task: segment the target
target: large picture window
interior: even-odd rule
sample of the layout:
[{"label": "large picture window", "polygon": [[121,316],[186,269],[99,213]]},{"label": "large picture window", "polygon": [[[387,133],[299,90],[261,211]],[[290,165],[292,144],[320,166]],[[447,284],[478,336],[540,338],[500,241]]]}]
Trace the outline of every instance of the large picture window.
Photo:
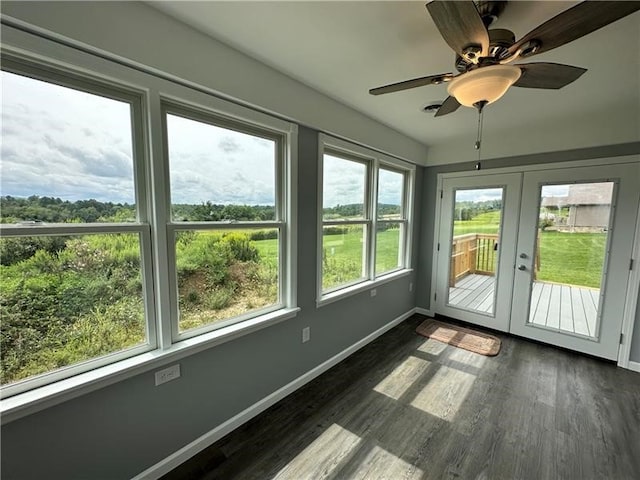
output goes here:
[{"label": "large picture window", "polygon": [[170,177],[171,205],[170,233],[175,251],[175,303],[179,320],[173,336],[185,337],[206,329],[218,328],[283,306],[282,288],[283,240],[284,222],[282,218],[284,207],[280,182],[284,161],[283,136],[270,131],[252,128],[218,117],[168,105],[165,109],[166,134]]},{"label": "large picture window", "polygon": [[377,280],[408,269],[409,265],[408,257],[411,185],[413,180],[413,166],[367,149],[321,135],[320,145],[321,185],[320,191],[321,203],[321,245],[319,257],[319,302],[372,285]]},{"label": "large picture window", "polygon": [[98,59],[91,57],[82,71],[2,47],[2,140],[0,162],[0,388],[3,412],[69,394],[164,364],[168,355],[174,360],[297,315],[294,273],[295,267],[295,193],[296,126],[205,93],[125,67],[101,63],[108,71],[118,70],[122,82],[91,73]]},{"label": "large picture window", "polygon": [[132,122],[140,120],[140,97],[112,88],[3,59],[2,84],[2,140],[0,180],[0,292],[1,344],[0,380],[3,386],[15,386],[35,378],[34,385],[133,355],[155,347],[154,329],[149,320],[151,307],[145,293],[150,283],[146,272],[150,238],[144,205],[136,200],[144,180],[139,164],[139,142]]}]

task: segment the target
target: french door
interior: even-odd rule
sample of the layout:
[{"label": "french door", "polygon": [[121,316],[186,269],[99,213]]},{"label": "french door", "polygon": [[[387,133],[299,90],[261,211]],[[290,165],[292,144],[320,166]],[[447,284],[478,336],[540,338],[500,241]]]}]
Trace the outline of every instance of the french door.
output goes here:
[{"label": "french door", "polygon": [[440,231],[438,243],[438,278],[436,290],[436,304],[438,313],[502,331],[509,331],[510,307],[514,274],[513,266],[517,229],[513,227],[518,221],[520,199],[521,173],[497,175],[480,175],[472,177],[448,178],[443,180]]},{"label": "french door", "polygon": [[609,359],[617,359],[634,231],[640,196],[640,163],[539,170],[518,173],[444,178],[442,182],[434,312],[551,344]]}]

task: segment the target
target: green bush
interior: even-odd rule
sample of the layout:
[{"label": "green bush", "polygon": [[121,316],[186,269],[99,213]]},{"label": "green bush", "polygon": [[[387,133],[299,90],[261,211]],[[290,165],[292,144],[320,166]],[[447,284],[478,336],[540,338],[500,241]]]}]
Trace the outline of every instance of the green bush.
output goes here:
[{"label": "green bush", "polygon": [[52,254],[57,253],[65,248],[66,242],[69,237],[55,236],[50,236],[46,237],[25,237],[0,239],[0,264],[8,266],[30,258],[39,251],[45,251]]},{"label": "green bush", "polygon": [[233,257],[236,261],[247,262],[253,262],[258,261],[259,257],[258,251],[252,243],[248,235],[244,233],[232,232],[224,235],[222,241],[229,245]]}]

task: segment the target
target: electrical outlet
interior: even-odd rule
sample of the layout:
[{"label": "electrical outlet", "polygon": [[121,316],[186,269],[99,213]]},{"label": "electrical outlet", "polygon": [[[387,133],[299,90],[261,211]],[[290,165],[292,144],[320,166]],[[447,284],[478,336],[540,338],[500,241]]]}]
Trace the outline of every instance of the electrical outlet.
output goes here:
[{"label": "electrical outlet", "polygon": [[370,297],[375,297],[377,294],[377,289],[372,289],[370,295],[372,296]]},{"label": "electrical outlet", "polygon": [[412,292],[413,290],[413,282],[410,282],[409,285],[409,292]]},{"label": "electrical outlet", "polygon": [[181,376],[180,369],[180,364],[176,364],[156,372],[155,375],[155,385],[157,386],[162,384],[176,379]]},{"label": "electrical outlet", "polygon": [[307,342],[310,340],[310,327],[306,327],[302,329],[302,343],[306,343]]}]

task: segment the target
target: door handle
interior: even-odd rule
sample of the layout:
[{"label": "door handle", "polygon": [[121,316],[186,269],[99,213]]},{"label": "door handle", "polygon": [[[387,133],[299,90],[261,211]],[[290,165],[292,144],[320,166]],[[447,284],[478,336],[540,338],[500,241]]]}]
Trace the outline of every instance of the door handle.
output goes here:
[{"label": "door handle", "polygon": [[517,268],[521,271],[525,271],[526,270],[526,266],[523,264],[519,264]]}]

